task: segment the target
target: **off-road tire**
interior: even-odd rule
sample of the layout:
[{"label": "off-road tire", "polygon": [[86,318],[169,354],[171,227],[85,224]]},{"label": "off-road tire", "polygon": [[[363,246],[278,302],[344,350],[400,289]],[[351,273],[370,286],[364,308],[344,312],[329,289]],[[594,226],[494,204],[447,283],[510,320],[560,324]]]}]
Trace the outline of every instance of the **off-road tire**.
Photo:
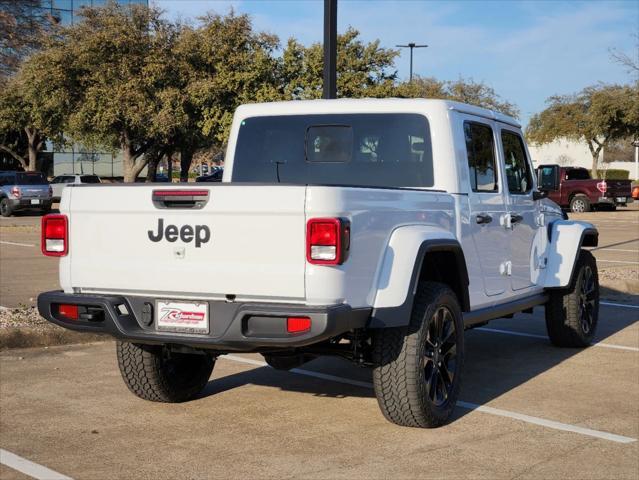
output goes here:
[{"label": "off-road tire", "polygon": [[[581,250],[578,256],[569,288],[550,292],[549,300],[545,307],[545,317],[548,334],[553,344],[560,347],[585,347],[590,345],[596,332],[599,310],[599,286],[596,260],[589,251]],[[588,314],[588,308],[592,313],[590,320],[583,318],[584,308]],[[592,282],[592,294],[583,293],[589,290],[589,277]],[[590,269],[590,277],[587,275]]]},{"label": "off-road tire", "polygon": [[156,402],[177,403],[189,400],[196,396],[206,385],[211,375],[216,360],[209,354],[190,354],[169,352],[165,347],[142,345],[118,341],[116,348],[119,368],[123,379],[129,390],[137,396],[143,399]]},{"label": "off-road tire", "polygon": [[570,201],[570,211],[574,213],[582,213],[591,211],[591,206],[590,201],[586,195],[580,194],[576,194]]},{"label": "off-road tire", "polygon": [[[421,282],[418,287],[415,297],[409,326],[379,329],[374,332],[373,343],[373,359],[375,366],[373,371],[374,389],[380,408],[386,419],[401,426],[434,428],[445,423],[453,411],[460,389],[464,355],[463,323],[461,311],[457,297],[448,286],[435,282]],[[455,333],[454,346],[456,355],[454,361],[454,372],[449,392],[442,403],[438,405],[430,397],[430,384],[427,378],[435,367],[435,359],[430,355],[431,362],[426,355],[430,347],[426,340],[433,337],[431,329],[437,324],[432,315],[441,311],[442,307],[450,313],[453,318],[448,321],[448,325],[453,324]],[[449,364],[446,355],[442,357],[445,367]]]},{"label": "off-road tire", "polygon": [[3,198],[0,202],[0,214],[4,217],[9,217],[12,215],[13,211],[9,201],[7,198]]}]

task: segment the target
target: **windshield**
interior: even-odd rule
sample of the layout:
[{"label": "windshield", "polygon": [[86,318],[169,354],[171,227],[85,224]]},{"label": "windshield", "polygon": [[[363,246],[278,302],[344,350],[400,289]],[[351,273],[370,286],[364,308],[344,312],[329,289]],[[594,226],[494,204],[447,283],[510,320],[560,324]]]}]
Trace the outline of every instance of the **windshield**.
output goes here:
[{"label": "windshield", "polygon": [[247,118],[241,123],[234,160],[232,182],[290,183],[392,187],[433,187],[433,168],[431,142],[428,122],[424,116],[416,114],[323,114],[259,117]]},{"label": "windshield", "polygon": [[32,172],[17,172],[16,185],[40,185],[44,184],[44,185],[48,184],[47,180],[42,173]]}]

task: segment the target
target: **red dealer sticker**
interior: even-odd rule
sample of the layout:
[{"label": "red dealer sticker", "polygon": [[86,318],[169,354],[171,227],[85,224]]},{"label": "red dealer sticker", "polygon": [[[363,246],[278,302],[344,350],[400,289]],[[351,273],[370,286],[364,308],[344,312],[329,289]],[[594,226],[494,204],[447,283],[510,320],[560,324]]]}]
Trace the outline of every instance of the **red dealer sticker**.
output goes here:
[{"label": "red dealer sticker", "polygon": [[156,324],[158,330],[187,333],[209,333],[209,326],[208,303],[204,302],[196,303],[165,300],[158,300],[156,303]]}]

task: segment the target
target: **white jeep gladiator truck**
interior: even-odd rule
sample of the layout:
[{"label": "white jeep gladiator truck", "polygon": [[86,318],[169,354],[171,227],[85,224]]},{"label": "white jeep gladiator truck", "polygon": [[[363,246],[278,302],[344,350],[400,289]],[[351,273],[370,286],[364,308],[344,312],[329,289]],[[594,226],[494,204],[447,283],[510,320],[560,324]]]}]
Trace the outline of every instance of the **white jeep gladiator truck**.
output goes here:
[{"label": "white jeep gladiator truck", "polygon": [[260,352],[274,368],[289,369],[319,355],[338,355],[373,368],[374,389],[385,418],[404,426],[433,427],[446,422],[458,398],[464,357],[464,330],[543,305],[551,343],[564,347],[585,347],[591,343],[597,324],[600,298],[595,257],[581,247],[597,246],[598,232],[591,224],[566,220],[560,208],[539,192],[520,125],[512,118],[477,107],[441,100],[366,99],[302,101],[246,105],[235,112],[222,183],[210,184],[69,185],[63,192],[60,214],[43,218],[42,248],[45,255],[60,256],[60,290],[40,294],[37,307],[44,318],[68,329],[109,334],[117,339],[117,358],[124,381],[134,394],[150,401],[179,402],[194,398],[208,382],[217,357],[230,352]]}]

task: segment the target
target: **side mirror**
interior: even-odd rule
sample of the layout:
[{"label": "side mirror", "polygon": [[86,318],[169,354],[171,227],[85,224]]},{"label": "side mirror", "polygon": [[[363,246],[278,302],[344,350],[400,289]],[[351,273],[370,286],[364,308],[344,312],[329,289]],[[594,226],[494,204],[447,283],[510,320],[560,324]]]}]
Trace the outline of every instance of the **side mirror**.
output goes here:
[{"label": "side mirror", "polygon": [[536,201],[540,200],[547,197],[548,195],[548,191],[544,190],[536,190],[534,191],[533,192],[533,200]]}]

